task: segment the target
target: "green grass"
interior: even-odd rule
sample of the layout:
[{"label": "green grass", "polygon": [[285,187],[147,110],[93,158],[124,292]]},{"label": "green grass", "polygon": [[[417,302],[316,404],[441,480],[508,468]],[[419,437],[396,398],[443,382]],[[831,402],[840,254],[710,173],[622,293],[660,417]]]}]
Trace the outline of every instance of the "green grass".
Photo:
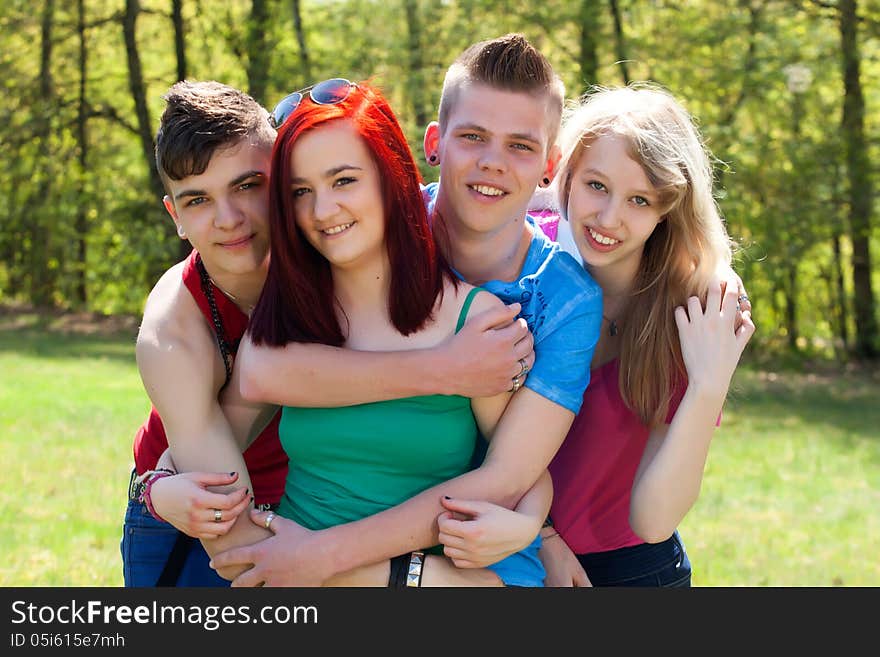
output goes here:
[{"label": "green grass", "polygon": [[682,524],[681,531],[693,565],[695,586],[880,586],[880,405],[880,380],[865,373],[824,375],[787,373],[778,374],[744,368],[736,374],[734,395],[727,400],[722,426],[713,441],[700,498]]},{"label": "green grass", "polygon": [[[877,373],[825,374],[770,373],[765,369],[742,368],[735,378],[735,392],[726,404],[722,425],[714,438],[700,499],[680,528],[692,561],[696,586],[880,586],[880,378]],[[45,318],[20,313],[0,316],[0,529],[0,586],[120,586],[122,582],[119,547],[134,434],[150,409],[134,364],[132,327],[110,336],[64,333]]]},{"label": "green grass", "polygon": [[119,543],[127,498],[126,491],[132,461],[131,448],[135,430],[145,418],[150,406],[135,368],[132,332],[110,336],[63,334],[48,330],[46,321],[35,316],[17,316],[14,329],[0,323],[0,466],[3,472],[0,487],[0,551],[5,556],[0,565],[0,586],[121,586],[122,576]]}]

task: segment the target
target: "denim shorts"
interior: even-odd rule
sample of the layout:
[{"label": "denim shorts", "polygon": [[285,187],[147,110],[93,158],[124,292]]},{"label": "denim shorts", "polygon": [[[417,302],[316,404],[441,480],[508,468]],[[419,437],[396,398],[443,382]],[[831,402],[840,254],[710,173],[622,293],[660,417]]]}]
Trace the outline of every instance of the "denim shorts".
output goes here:
[{"label": "denim shorts", "polygon": [[[145,505],[134,500],[130,500],[126,511],[123,535],[120,547],[122,556],[124,583],[125,587],[155,587],[180,532],[168,523],[158,521],[150,514]],[[210,559],[199,540],[192,539],[181,571],[176,586],[181,587],[228,587],[231,583],[219,576],[209,565]]]},{"label": "denim shorts", "polygon": [[677,529],[670,538],[660,543],[654,544],[646,543],[605,552],[577,555],[578,560],[586,572],[593,586],[660,587],[674,588],[691,586],[691,565],[683,543]]},{"label": "denim shorts", "polygon": [[539,533],[532,543],[521,551],[487,567],[495,572],[506,586],[527,587],[543,587],[546,572],[538,554],[541,544],[541,537]]}]

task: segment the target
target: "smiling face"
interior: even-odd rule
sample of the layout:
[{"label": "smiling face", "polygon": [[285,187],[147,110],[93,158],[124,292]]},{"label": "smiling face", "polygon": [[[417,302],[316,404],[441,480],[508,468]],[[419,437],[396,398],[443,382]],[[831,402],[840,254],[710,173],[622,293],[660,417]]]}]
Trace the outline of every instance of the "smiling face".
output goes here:
[{"label": "smiling face", "polygon": [[386,257],[384,241],[384,214],[380,173],[365,142],[348,120],[334,120],[305,133],[296,141],[291,154],[291,193],[297,225],[309,243],[330,262],[331,266],[345,268],[379,262]]},{"label": "smiling face", "polygon": [[528,93],[499,90],[483,84],[470,82],[460,90],[444,127],[433,122],[426,133],[425,146],[429,156],[433,154],[439,159],[441,182],[436,206],[446,221],[455,223],[458,229],[483,233],[496,231],[523,218],[536,187],[543,177],[552,177],[552,157],[548,156],[548,115],[546,99],[536,98]]},{"label": "smiling face", "polygon": [[616,286],[630,285],[638,270],[645,244],[663,217],[660,210],[660,199],[641,165],[630,157],[626,140],[617,135],[604,135],[596,138],[587,145],[572,169],[568,203],[568,215],[575,242],[586,267],[592,272],[606,278],[612,275]]},{"label": "smiling face", "polygon": [[193,248],[199,252],[211,276],[219,280],[232,276],[252,274],[265,265],[269,249],[268,214],[268,177],[271,149],[263,145],[256,145],[246,138],[227,147],[215,151],[204,173],[166,182],[169,195],[165,197],[165,206],[177,226],[184,231]]}]

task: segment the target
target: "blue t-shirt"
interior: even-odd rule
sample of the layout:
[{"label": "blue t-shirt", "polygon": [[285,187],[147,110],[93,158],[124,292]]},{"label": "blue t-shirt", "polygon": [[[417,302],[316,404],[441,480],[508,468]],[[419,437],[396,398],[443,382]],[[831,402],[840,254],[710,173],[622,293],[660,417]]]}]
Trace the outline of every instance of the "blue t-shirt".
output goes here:
[{"label": "blue t-shirt", "polygon": [[[526,219],[534,234],[518,279],[511,282],[492,280],[480,285],[508,304],[517,302],[522,305],[520,317],[525,319],[534,338],[536,361],[525,382],[526,387],[577,414],[590,377],[590,365],[599,334],[602,317],[602,289],[579,263],[542,232],[527,214]],[[432,213],[439,183],[432,183],[422,188],[428,208]]]}]

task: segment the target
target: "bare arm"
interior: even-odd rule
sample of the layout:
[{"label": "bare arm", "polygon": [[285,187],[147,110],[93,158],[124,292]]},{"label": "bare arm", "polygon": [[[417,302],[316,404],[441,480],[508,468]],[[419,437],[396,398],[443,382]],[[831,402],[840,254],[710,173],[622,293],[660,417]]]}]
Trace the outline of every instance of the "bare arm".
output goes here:
[{"label": "bare arm", "polygon": [[[425,556],[421,584],[422,588],[433,587],[469,587],[504,586],[497,574],[487,569],[473,569],[463,570],[455,567],[448,558],[430,554]],[[326,587],[387,587],[389,583],[390,569],[390,561],[386,559],[342,573],[335,575],[322,583]],[[283,526],[283,519],[277,516],[270,523],[271,531],[281,533],[280,540],[284,540],[284,534],[290,526]],[[251,518],[256,525],[263,526],[268,512],[251,512]]]},{"label": "bare arm", "polygon": [[[231,551],[219,555],[213,560],[218,567],[239,563],[256,563],[256,567],[236,580],[235,585],[257,585],[262,582],[284,585],[319,585],[332,575],[438,543],[437,517],[444,510],[439,501],[444,497],[485,500],[512,509],[543,473],[565,436],[574,418],[574,413],[527,388],[523,388],[508,402],[508,394],[488,399],[471,400],[480,428],[492,439],[487,456],[480,468],[428,489],[401,504],[364,519],[318,531],[310,531],[282,517],[273,522],[273,530],[281,534],[275,523],[283,529],[284,541],[270,540],[261,545]],[[479,294],[471,310],[478,313],[481,304],[501,304],[493,295]],[[518,362],[514,374],[521,370]]]},{"label": "bare arm", "polygon": [[215,557],[215,566],[222,567],[232,564],[257,563],[257,567],[245,573],[235,581],[239,586],[255,585],[262,581],[276,585],[319,585],[335,574],[438,543],[437,517],[444,510],[439,501],[444,496],[461,499],[483,499],[512,509],[546,468],[565,436],[575,414],[524,387],[512,399],[499,424],[485,460],[481,467],[429,489],[401,504],[364,519],[318,531],[309,531],[286,519],[278,518],[273,523],[273,529],[280,533],[277,523],[284,529],[284,541],[269,540],[257,545],[231,550]]},{"label": "bare arm", "polygon": [[439,501],[444,495],[460,499],[483,499],[510,508],[514,507],[547,467],[566,434],[574,417],[573,413],[524,387],[514,396],[500,422],[484,463],[479,468],[421,493],[403,504],[360,521],[327,529],[324,539],[329,548],[334,570],[347,569],[361,564],[366,555],[379,555],[383,558],[439,542],[435,518],[444,510]]},{"label": "bare arm", "polygon": [[[482,491],[471,498],[499,504],[508,511],[518,505],[524,505],[524,509],[534,511],[536,506],[544,508],[528,541],[534,538],[548,510],[552,495],[552,483],[545,469],[561,443],[574,417],[572,413],[525,388],[515,395],[507,392],[492,397],[471,399],[471,405],[480,431],[490,443],[486,458],[480,468],[423,492],[403,504],[360,521],[338,527],[344,534],[335,540],[346,541],[345,532],[375,531],[377,549],[384,549],[383,558],[440,542],[439,524],[427,521],[438,517],[437,511],[444,511],[445,498],[468,499],[456,494],[460,490]],[[474,300],[472,312],[478,313],[502,305],[499,299],[487,293],[479,293]],[[411,547],[405,543],[403,548],[397,550],[391,538],[385,544],[379,535],[391,531],[396,533],[396,540],[406,541],[412,533],[405,529],[421,525],[422,535],[409,539],[415,542]],[[535,488],[536,495],[530,497],[524,494]],[[342,564],[354,555],[342,556]],[[558,423],[557,432],[553,432],[554,421]],[[536,460],[544,466],[533,467]],[[521,425],[526,419],[533,424]],[[352,568],[363,564],[354,562]],[[534,486],[540,478],[542,484]]]},{"label": "bare arm", "polygon": [[698,498],[709,447],[734,370],[747,343],[755,329],[748,310],[741,314],[742,324],[734,331],[737,320],[737,289],[729,285],[722,298],[720,285],[709,290],[705,312],[695,296],[689,300],[687,312],[682,307],[675,311],[685,364],[688,372],[688,387],[671,423],[653,429],[634,480],[631,498],[630,524],[634,532],[647,542],[660,542],[669,537]]},{"label": "bare arm", "polygon": [[480,500],[441,499],[441,504],[448,510],[438,518],[439,540],[444,546],[444,553],[459,568],[480,568],[496,563],[509,556],[524,549],[534,540],[549,512],[552,500],[553,487],[549,472],[545,470],[532,488],[528,490],[514,510]]},{"label": "bare arm", "polygon": [[246,335],[241,344],[237,360],[242,363],[241,392],[247,400],[281,405],[307,407],[333,407],[387,400],[426,394],[455,394],[467,397],[487,397],[506,391],[511,387],[511,379],[521,370],[519,360],[524,359],[530,368],[534,363],[533,340],[523,320],[515,320],[520,304],[505,306],[499,302],[497,306],[471,317],[459,333],[433,349],[386,352],[357,351],[316,344],[289,343],[283,347],[255,346]]},{"label": "bare arm", "polygon": [[545,587],[588,587],[592,585],[586,573],[575,555],[563,539],[552,526],[541,530],[542,538],[542,543],[539,554],[546,571]]},{"label": "bare arm", "polygon": [[[146,391],[162,419],[175,464],[180,471],[237,472],[239,478],[234,486],[211,487],[214,492],[228,492],[242,488],[253,490],[242,455],[217,400],[217,395],[225,374],[211,332],[194,302],[181,286],[178,273],[177,281],[164,277],[154,290],[147,305],[136,348],[137,363]],[[248,519],[239,517],[226,536],[201,541],[210,555],[231,547],[253,543],[271,535],[267,531],[253,525]],[[232,579],[239,571],[225,571],[221,575]]]}]

